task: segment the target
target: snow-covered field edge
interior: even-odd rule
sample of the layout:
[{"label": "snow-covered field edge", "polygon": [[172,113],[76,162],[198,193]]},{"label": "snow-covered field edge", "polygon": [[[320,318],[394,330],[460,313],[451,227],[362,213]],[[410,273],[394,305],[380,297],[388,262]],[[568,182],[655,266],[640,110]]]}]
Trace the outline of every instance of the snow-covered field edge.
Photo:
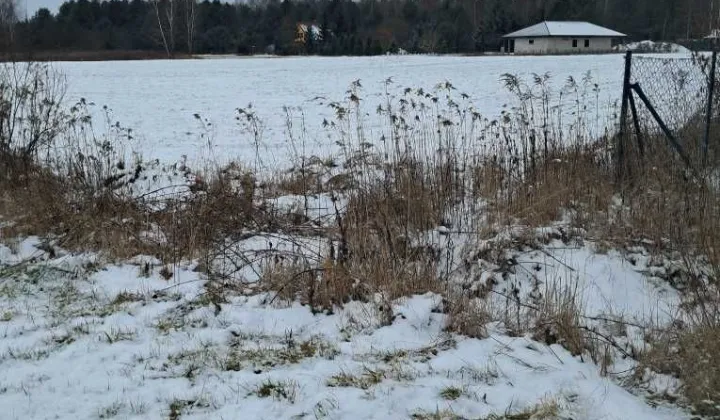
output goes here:
[{"label": "snow-covered field edge", "polygon": [[[355,301],[319,314],[299,301],[280,298],[278,292],[254,290],[250,283],[245,290],[218,290],[217,281],[198,272],[198,263],[180,263],[166,272],[156,258],[140,256],[124,263],[107,263],[98,254],[72,254],[56,248],[50,254],[36,237],[2,246],[0,371],[0,395],[6,418],[388,418],[494,418],[673,419],[690,417],[662,399],[650,405],[646,397],[677,395],[678,381],[657,374],[633,379],[634,355],[644,348],[645,329],[657,322],[666,323],[680,298],[661,278],[663,273],[646,252],[598,254],[591,242],[551,240],[537,249],[507,250],[508,267],[480,259],[474,263],[483,266],[484,284],[497,283],[489,296],[481,300],[483,313],[457,306],[446,293],[428,292],[387,301],[381,293],[367,301]],[[597,346],[573,348],[566,331],[554,331],[562,304],[538,317],[524,308],[552,302],[542,295],[563,294],[573,289],[572,303]],[[272,239],[252,237],[242,242],[242,250],[267,249]],[[567,236],[560,226],[537,232],[542,238]],[[532,324],[543,318],[546,328]],[[283,241],[276,239],[276,247],[283,248]]]}]

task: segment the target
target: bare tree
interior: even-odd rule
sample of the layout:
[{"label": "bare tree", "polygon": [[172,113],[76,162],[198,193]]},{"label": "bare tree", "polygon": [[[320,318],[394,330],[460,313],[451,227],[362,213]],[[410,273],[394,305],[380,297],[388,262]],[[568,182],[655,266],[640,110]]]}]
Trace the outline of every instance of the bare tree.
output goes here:
[{"label": "bare tree", "polygon": [[175,0],[153,0],[153,2],[158,22],[158,26],[164,47],[169,58],[173,57],[175,50],[175,15],[174,4]]},{"label": "bare tree", "polygon": [[0,0],[0,31],[2,31],[2,37],[3,47],[8,48],[13,45],[15,36],[15,28],[18,18],[18,9],[17,0]]},{"label": "bare tree", "polygon": [[186,0],[185,11],[185,21],[187,33],[186,37],[187,39],[188,54],[192,55],[193,53],[195,30],[196,8],[196,0]]},{"label": "bare tree", "polygon": [[714,18],[714,10],[715,0],[711,0],[710,5],[710,15],[708,30],[708,34],[712,34],[714,29],[714,23],[715,25]]},{"label": "bare tree", "polygon": [[55,141],[65,122],[65,113],[62,104],[66,89],[66,82],[64,76],[54,70],[48,63],[11,63],[0,66],[0,79],[2,87],[0,91],[0,155],[10,153],[28,159],[37,158],[37,153],[44,147],[49,146]]}]

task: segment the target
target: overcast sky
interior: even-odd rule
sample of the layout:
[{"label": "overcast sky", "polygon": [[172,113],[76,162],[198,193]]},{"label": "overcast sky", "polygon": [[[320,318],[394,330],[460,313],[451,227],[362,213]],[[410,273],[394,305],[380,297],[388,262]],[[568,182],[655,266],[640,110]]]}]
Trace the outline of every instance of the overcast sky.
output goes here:
[{"label": "overcast sky", "polygon": [[37,10],[43,7],[47,8],[53,13],[57,13],[59,7],[63,2],[65,0],[19,0],[19,11],[20,16],[25,16],[26,9],[29,17],[33,16]]}]

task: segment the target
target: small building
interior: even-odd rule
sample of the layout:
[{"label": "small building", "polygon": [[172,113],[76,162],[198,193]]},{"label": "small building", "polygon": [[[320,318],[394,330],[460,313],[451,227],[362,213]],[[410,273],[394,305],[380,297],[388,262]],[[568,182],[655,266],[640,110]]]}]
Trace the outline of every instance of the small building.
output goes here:
[{"label": "small building", "polygon": [[296,29],[296,35],[294,41],[298,44],[305,45],[307,41],[308,36],[311,36],[313,41],[323,41],[323,36],[322,29],[316,25],[310,24],[298,23]]},{"label": "small building", "polygon": [[584,53],[597,53],[612,52],[613,43],[627,36],[616,31],[586,22],[566,21],[546,21],[509,34],[505,35],[503,51],[507,53],[526,54],[561,54]]}]

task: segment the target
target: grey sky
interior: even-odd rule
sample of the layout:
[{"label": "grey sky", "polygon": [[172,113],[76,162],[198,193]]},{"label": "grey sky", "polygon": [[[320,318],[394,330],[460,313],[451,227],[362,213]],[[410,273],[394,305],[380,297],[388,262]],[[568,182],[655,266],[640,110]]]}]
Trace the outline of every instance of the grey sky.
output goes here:
[{"label": "grey sky", "polygon": [[25,11],[31,18],[37,10],[43,7],[48,8],[51,12],[55,13],[59,10],[59,6],[63,3],[64,0],[19,0],[19,11],[20,16],[25,16]]}]

